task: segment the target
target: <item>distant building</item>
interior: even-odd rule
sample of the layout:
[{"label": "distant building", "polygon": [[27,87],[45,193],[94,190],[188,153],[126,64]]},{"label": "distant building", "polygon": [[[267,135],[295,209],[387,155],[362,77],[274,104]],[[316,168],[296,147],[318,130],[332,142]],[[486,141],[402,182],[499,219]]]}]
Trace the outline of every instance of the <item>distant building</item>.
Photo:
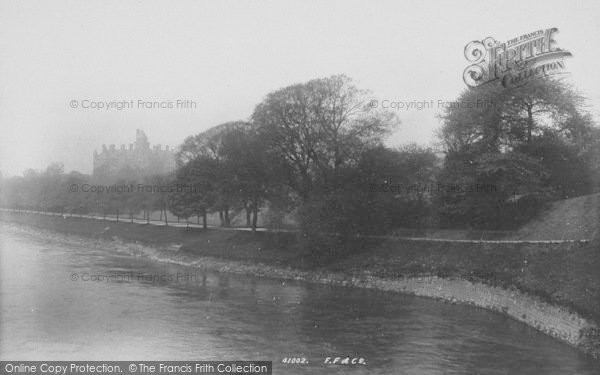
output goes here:
[{"label": "distant building", "polygon": [[143,176],[158,174],[166,174],[174,171],[176,167],[175,158],[175,150],[170,149],[168,145],[164,150],[160,144],[151,147],[147,137],[143,130],[137,129],[135,143],[130,143],[128,149],[123,143],[118,150],[113,143],[108,148],[104,144],[100,153],[95,150],[93,157],[93,175],[99,177],[114,177],[120,175],[131,175],[131,174]]}]

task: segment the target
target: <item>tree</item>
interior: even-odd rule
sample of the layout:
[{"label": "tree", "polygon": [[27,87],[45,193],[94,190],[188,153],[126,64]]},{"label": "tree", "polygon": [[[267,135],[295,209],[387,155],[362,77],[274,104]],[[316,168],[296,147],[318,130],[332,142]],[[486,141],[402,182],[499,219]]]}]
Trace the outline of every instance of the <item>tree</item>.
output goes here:
[{"label": "tree", "polygon": [[585,151],[575,144],[565,142],[555,134],[551,133],[546,133],[538,137],[534,142],[518,147],[517,150],[538,160],[547,174],[547,176],[542,183],[549,188],[549,192],[555,193],[557,198],[567,198],[586,194],[593,191],[593,173],[592,166],[586,156]]},{"label": "tree", "polygon": [[160,210],[160,216],[159,220],[164,220],[165,224],[168,224],[167,212],[169,203],[168,196],[170,189],[172,188],[173,176],[167,175],[154,175],[150,176],[146,176],[143,180],[143,194],[146,210],[150,212],[156,210]]},{"label": "tree", "polygon": [[364,151],[356,165],[345,166],[340,169],[336,186],[331,186],[312,195],[310,200],[301,208],[301,217],[307,232],[313,235],[317,233],[336,234],[343,239],[351,239],[360,234],[386,234],[400,227],[420,229],[427,224],[427,216],[431,206],[431,189],[437,168],[437,158],[431,151],[413,145],[395,150],[380,146]]},{"label": "tree", "polygon": [[193,215],[194,211],[190,202],[194,200],[189,196],[192,193],[185,191],[176,190],[169,193],[168,197],[169,207],[169,211],[178,217],[186,219],[186,223],[189,223],[189,217]]},{"label": "tree", "polygon": [[[533,216],[544,200],[557,198],[551,186],[565,187],[563,196],[590,193],[593,186],[589,178],[591,174],[591,164],[584,163],[588,159],[582,155],[583,150],[592,150],[594,128],[591,117],[583,111],[584,98],[568,83],[550,78],[539,78],[512,89],[505,89],[499,84],[492,83],[463,91],[457,101],[458,105],[448,107],[441,116],[443,123],[438,135],[446,149],[446,161],[440,178],[444,184],[470,185],[485,184],[496,187],[497,192],[482,194],[452,193],[439,198],[440,214],[448,223],[474,224],[478,226],[496,226],[506,222],[517,224]],[[518,199],[508,200],[511,195],[521,197],[529,196],[534,203],[526,210],[519,210],[524,214],[514,215]]]},{"label": "tree", "polygon": [[308,199],[316,183],[327,184],[335,179],[340,168],[355,163],[363,150],[380,143],[382,136],[392,129],[398,122],[394,114],[376,110],[368,106],[366,99],[368,92],[360,90],[353,85],[351,79],[343,75],[313,80],[306,83],[289,86],[268,94],[264,101],[255,108],[252,118],[261,138],[266,140],[270,150],[284,160],[287,167],[288,184],[304,202]]},{"label": "tree", "polygon": [[68,192],[63,188],[62,179],[64,172],[64,168],[62,163],[51,163],[40,176],[39,187],[38,208],[44,210],[62,210],[64,207],[66,199],[65,199]]},{"label": "tree", "polygon": [[248,128],[239,128],[223,133],[221,149],[221,164],[223,169],[227,174],[227,179],[230,183],[235,201],[241,204],[246,213],[246,225],[256,231],[259,208],[264,205],[268,199],[282,193],[282,174],[284,170],[280,159],[273,154],[268,152],[264,139],[257,133],[256,129]]},{"label": "tree", "polygon": [[[451,153],[446,158],[443,170],[438,177],[436,193],[436,204],[442,226],[485,228],[504,228],[511,229],[533,217],[543,202],[545,190],[544,184],[547,174],[539,160],[518,152],[492,153],[463,155]],[[518,205],[517,198],[533,194],[538,195],[526,210]]]},{"label": "tree", "polygon": [[214,205],[216,198],[216,192],[214,189],[214,182],[216,178],[216,173],[217,165],[215,160],[205,157],[199,157],[190,161],[186,164],[177,170],[173,191],[169,193],[170,210],[176,215],[181,217],[188,218],[193,215],[203,218],[203,228],[207,229],[207,214],[209,209]]},{"label": "tree", "polygon": [[214,194],[214,201],[211,208],[219,212],[219,216],[221,221],[221,225],[226,227],[231,225],[231,210],[236,208],[235,190],[232,184],[231,175],[232,177],[231,164],[226,164],[223,158],[223,139],[229,133],[236,130],[249,128],[250,124],[242,121],[236,121],[221,124],[195,136],[186,138],[177,156],[177,162],[180,168],[195,160],[204,159],[212,160],[214,164],[212,187]]},{"label": "tree", "polygon": [[457,105],[447,107],[441,116],[443,125],[438,135],[448,152],[473,150],[480,152],[502,152],[511,150],[518,146],[532,143],[537,136],[550,132],[575,142],[583,142],[591,127],[591,119],[582,113],[585,98],[568,83],[550,78],[531,79],[527,84],[511,89],[505,89],[498,82],[464,90],[456,101]]},{"label": "tree", "polygon": [[182,166],[191,161],[201,157],[207,157],[218,160],[220,155],[220,148],[222,136],[228,132],[237,129],[243,129],[249,127],[249,123],[242,121],[231,121],[215,126],[205,131],[195,135],[187,137],[179,148],[179,150],[176,155],[176,162],[178,166]]},{"label": "tree", "polygon": [[[61,190],[63,193],[64,198],[63,205],[64,209],[70,212],[74,212],[80,214],[86,213],[90,211],[92,207],[92,199],[93,195],[82,191],[83,185],[90,182],[90,175],[85,175],[75,171],[72,171],[71,173],[64,175],[62,179]],[[78,187],[76,191],[71,190],[73,186]]]}]

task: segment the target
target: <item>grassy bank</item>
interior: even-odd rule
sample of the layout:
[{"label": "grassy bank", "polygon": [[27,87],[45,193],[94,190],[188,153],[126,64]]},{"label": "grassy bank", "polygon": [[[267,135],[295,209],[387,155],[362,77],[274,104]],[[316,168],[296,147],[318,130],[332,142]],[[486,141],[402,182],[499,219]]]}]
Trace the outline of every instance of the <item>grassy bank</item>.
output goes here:
[{"label": "grassy bank", "polygon": [[593,320],[600,321],[600,250],[597,242],[590,244],[571,243],[551,244],[483,244],[404,241],[383,242],[372,250],[353,255],[330,267],[352,273],[367,270],[375,276],[386,278],[396,278],[401,276],[432,275],[443,277],[456,277],[467,280],[510,289],[517,289],[540,298],[547,302],[567,307]]},{"label": "grassy bank", "polygon": [[126,242],[136,242],[154,247],[181,245],[180,251],[193,255],[306,270],[343,273],[349,276],[370,275],[384,279],[395,280],[404,277],[431,275],[450,278],[457,278],[509,289],[517,289],[553,304],[566,307],[584,317],[600,322],[600,247],[597,240],[590,244],[573,243],[547,244],[485,244],[392,240],[357,239],[341,244],[336,238],[330,248],[342,248],[333,252],[325,245],[318,252],[305,245],[314,242],[293,233],[274,233],[192,229],[94,220],[1,212],[0,219],[69,234],[111,240],[116,237]]}]

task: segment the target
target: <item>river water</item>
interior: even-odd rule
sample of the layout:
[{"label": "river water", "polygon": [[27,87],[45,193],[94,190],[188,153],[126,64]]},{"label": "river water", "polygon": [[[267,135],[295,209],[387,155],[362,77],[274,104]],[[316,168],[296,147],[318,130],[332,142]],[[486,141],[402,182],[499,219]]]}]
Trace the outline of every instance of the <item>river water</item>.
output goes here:
[{"label": "river water", "polygon": [[[273,360],[274,374],[600,374],[600,361],[591,360],[570,347],[499,314],[467,306],[448,304],[429,299],[355,288],[344,288],[204,271],[197,268],[161,263],[117,249],[46,238],[0,226],[0,360]],[[364,364],[349,365],[325,364],[326,357],[364,358]],[[284,364],[285,357],[306,358],[307,364]]]}]

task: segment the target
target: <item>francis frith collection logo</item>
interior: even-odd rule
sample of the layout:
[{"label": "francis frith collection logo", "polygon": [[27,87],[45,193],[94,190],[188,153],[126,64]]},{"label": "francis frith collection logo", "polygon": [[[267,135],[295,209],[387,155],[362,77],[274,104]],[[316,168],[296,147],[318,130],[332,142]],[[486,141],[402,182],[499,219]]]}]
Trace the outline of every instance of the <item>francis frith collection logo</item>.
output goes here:
[{"label": "francis frith collection logo", "polygon": [[464,52],[466,59],[472,64],[467,67],[463,74],[463,80],[468,86],[473,87],[498,80],[506,87],[512,87],[521,85],[531,78],[563,73],[565,68],[564,58],[572,56],[569,51],[559,48],[554,38],[558,31],[557,27],[543,30],[539,30],[511,39],[506,42],[500,42],[491,37],[486,38],[481,41],[473,41],[466,45]]}]

